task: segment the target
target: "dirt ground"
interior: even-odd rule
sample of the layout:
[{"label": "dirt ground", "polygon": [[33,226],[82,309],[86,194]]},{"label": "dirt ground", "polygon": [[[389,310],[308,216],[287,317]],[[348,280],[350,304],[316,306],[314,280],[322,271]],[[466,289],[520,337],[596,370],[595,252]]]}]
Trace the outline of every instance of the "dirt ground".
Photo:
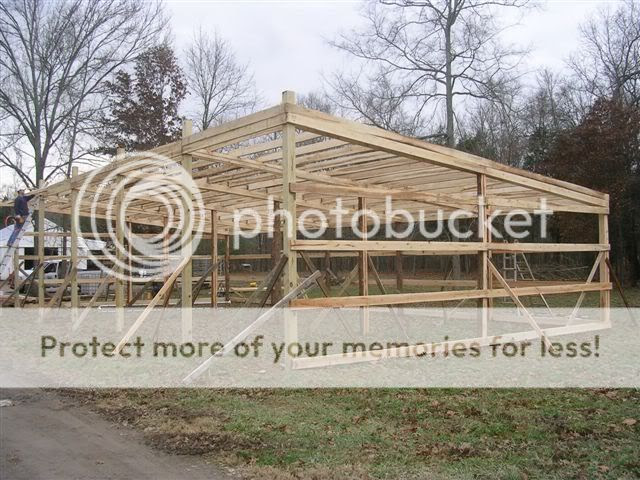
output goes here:
[{"label": "dirt ground", "polygon": [[218,480],[229,479],[233,476],[200,457],[171,455],[144,444],[142,434],[124,426],[114,424],[68,399],[42,390],[4,390],[0,391],[0,399],[10,401],[13,405],[0,407],[0,478],[4,480],[69,479],[117,479],[121,480],[158,479],[172,480],[181,478]]}]

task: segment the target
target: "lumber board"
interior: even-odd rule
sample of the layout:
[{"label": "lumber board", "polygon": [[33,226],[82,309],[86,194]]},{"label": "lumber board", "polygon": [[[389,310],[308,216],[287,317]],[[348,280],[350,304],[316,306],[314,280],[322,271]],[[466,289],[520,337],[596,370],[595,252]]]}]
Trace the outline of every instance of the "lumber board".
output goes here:
[{"label": "lumber board", "polygon": [[580,186],[501,164],[453,149],[428,143],[383,130],[379,128],[361,124],[303,108],[297,105],[286,105],[287,121],[304,130],[371,147],[375,147],[410,158],[430,162],[447,167],[472,173],[483,173],[490,177],[526,186],[595,205],[606,206],[608,202],[603,193]]},{"label": "lumber board", "polygon": [[76,275],[77,269],[76,265],[72,266],[70,265],[65,275],[64,279],[47,305],[50,308],[56,306],[60,306],[64,293],[64,292],[71,282],[71,279]]},{"label": "lumber board", "polygon": [[465,254],[473,254],[483,251],[491,251],[495,253],[508,252],[526,252],[530,253],[561,252],[575,252],[606,251],[610,248],[608,244],[542,243],[508,243],[486,242],[441,242],[419,241],[368,241],[346,240],[292,240],[292,250],[297,251],[404,251],[440,252],[444,255],[461,252]]},{"label": "lumber board", "polygon": [[176,267],[165,283],[138,318],[135,321],[117,345],[115,349],[115,354],[119,354],[121,350],[139,328],[149,315],[153,309],[165,296],[169,290],[173,288],[174,283],[190,259],[190,257],[185,257]]},{"label": "lumber board", "polygon": [[108,286],[115,279],[111,276],[105,275],[90,300],[76,320],[74,322],[72,326],[72,331],[76,331],[83,322],[86,317],[91,313],[92,309],[96,304],[99,298],[104,292]]},{"label": "lumber board", "polygon": [[251,294],[244,304],[245,307],[250,307],[255,304],[257,304],[258,308],[262,308],[266,305],[267,301],[271,294],[287,263],[288,259],[287,255],[282,255],[258,287]]},{"label": "lumber board", "polygon": [[456,208],[473,207],[477,205],[477,198],[463,197],[445,194],[436,194],[406,190],[385,188],[370,186],[343,186],[305,182],[298,182],[290,185],[290,191],[297,193],[311,193],[338,196],[366,196],[366,198],[379,198],[383,199],[387,198],[409,200],[443,206]]},{"label": "lumber board", "polygon": [[498,281],[520,310],[523,311],[533,329],[537,332],[539,337],[543,340],[546,346],[551,350],[554,350],[550,342],[546,337],[544,333],[533,316],[526,308],[521,301],[517,292],[509,286],[507,282],[495,266],[492,261],[488,261],[488,266],[491,273]]},{"label": "lumber board", "polygon": [[[593,280],[597,271],[601,264],[602,258],[604,254],[602,251],[597,256],[585,283],[590,284]],[[570,324],[576,316],[586,295],[585,292],[582,292],[579,297],[573,309],[569,319]]]},{"label": "lumber board", "polygon": [[275,304],[229,341],[218,351],[203,362],[182,380],[186,383],[190,383],[201,375],[210,365],[216,357],[221,357],[228,354],[241,342],[247,338],[250,333],[270,319],[277,310],[287,304],[305,291],[321,276],[321,272],[316,271],[301,283],[286,294]]},{"label": "lumber board", "polygon": [[[504,288],[499,289],[478,289],[394,294],[324,298],[300,299],[293,302],[291,306],[308,308],[347,307],[381,306],[436,302],[488,298],[499,298],[508,296],[508,292]],[[510,289],[518,296],[530,296],[544,294],[548,295],[596,291],[611,291],[611,284],[593,283],[589,284],[580,283],[574,284],[522,287]]]}]

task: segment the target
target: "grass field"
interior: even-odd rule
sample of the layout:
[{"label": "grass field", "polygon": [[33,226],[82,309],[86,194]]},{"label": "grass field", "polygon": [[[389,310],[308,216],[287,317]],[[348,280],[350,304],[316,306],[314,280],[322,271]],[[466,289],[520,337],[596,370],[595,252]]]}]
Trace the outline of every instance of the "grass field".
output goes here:
[{"label": "grass field", "polygon": [[[360,479],[376,478],[491,479],[640,478],[640,390],[464,389],[428,389],[361,390],[353,389],[306,390],[208,390],[168,389],[164,390],[106,390],[71,392],[74,397],[112,419],[141,430],[147,442],[158,448],[176,453],[203,455],[249,478]],[[633,305],[640,305],[640,288],[626,292]],[[619,294],[612,295],[613,306],[623,306]],[[554,305],[572,305],[570,298]],[[588,296],[595,305],[598,294]]]},{"label": "grass field", "polygon": [[639,478],[640,471],[640,392],[627,390],[340,390],[222,390],[98,391],[83,399],[110,418],[142,430],[150,445],[175,453],[205,455],[250,477],[285,479],[292,478],[342,479],[393,478],[478,478],[496,479],[553,478]]}]

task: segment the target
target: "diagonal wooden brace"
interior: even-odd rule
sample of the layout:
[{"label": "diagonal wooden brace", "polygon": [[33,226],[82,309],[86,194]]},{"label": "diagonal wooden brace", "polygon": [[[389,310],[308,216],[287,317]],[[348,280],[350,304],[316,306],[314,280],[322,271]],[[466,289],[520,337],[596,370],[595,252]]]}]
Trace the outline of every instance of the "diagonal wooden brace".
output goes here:
[{"label": "diagonal wooden brace", "polygon": [[296,287],[270,308],[262,314],[242,331],[230,340],[218,351],[207,359],[182,380],[188,384],[200,376],[209,367],[216,357],[222,357],[230,352],[241,342],[245,340],[250,333],[258,327],[264,324],[279,308],[287,306],[291,300],[299,296],[312,286],[321,275],[321,271],[316,271],[311,275],[303,280],[301,284]]},{"label": "diagonal wooden brace", "polygon": [[[597,256],[589,275],[585,283],[589,284],[592,282],[604,255],[604,252],[600,252]],[[586,295],[585,291],[581,293],[567,322],[567,326],[568,325],[572,324],[574,319],[577,314]]]},{"label": "diagonal wooden brace", "polygon": [[534,318],[522,303],[518,296],[516,295],[497,269],[491,260],[488,260],[488,266],[490,271],[507,292],[517,306],[522,310],[533,328],[545,344],[550,352],[555,350],[547,337]]},{"label": "diagonal wooden brace", "polygon": [[162,287],[133,324],[115,348],[115,354],[118,355],[124,346],[135,333],[149,315],[153,309],[172,287],[176,279],[181,273],[191,258],[191,256],[187,256],[181,260],[181,261]]}]

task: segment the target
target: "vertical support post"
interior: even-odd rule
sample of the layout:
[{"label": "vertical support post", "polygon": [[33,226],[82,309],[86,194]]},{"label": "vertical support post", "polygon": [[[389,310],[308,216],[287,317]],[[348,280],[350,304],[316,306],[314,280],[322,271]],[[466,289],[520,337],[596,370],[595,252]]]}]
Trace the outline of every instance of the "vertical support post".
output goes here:
[{"label": "vertical support post", "polygon": [[[14,251],[13,258],[13,264],[14,286],[15,293],[14,298],[14,307],[19,309],[20,305],[19,291],[21,286],[20,269],[20,258],[19,260],[20,252],[20,246],[18,242]],[[27,228],[24,224],[22,228]],[[17,244],[17,240],[13,242]]]},{"label": "vertical support post", "polygon": [[[288,258],[284,273],[284,293],[287,294],[296,287],[298,282],[297,273],[297,256],[291,249],[291,241],[295,240],[297,228],[296,227],[296,194],[290,191],[290,185],[296,182],[295,126],[286,123],[283,128],[282,143],[283,169],[283,207],[287,214],[284,219],[284,231],[283,252]],[[282,95],[282,103],[296,104],[296,100],[295,93],[291,91],[285,91]]]},{"label": "vertical support post", "polygon": [[[271,259],[272,263],[271,268],[273,268],[277,265],[281,257],[282,245],[281,216],[275,213],[274,218],[273,232],[271,248]],[[283,283],[281,277],[278,277],[274,284],[271,295],[271,304],[274,305],[282,298],[282,289]],[[277,212],[280,210],[280,202],[274,202],[274,211]]]},{"label": "vertical support post", "polygon": [[[358,276],[359,296],[367,296],[369,292],[368,276],[368,252],[362,251],[358,253]],[[359,229],[362,235],[362,240],[366,241],[368,228],[367,221],[368,216],[364,213],[367,209],[366,198],[362,197],[358,197],[358,210],[360,215],[359,220]],[[369,331],[369,307],[362,307],[361,312],[361,332],[366,335]]]},{"label": "vertical support post", "polygon": [[[45,244],[45,200],[44,195],[40,195],[38,199],[38,214],[37,227],[38,231],[37,235],[38,243],[38,249],[37,253],[38,257],[38,264],[42,265],[44,264]],[[38,305],[41,309],[45,307],[45,287],[44,282],[45,278],[44,265],[38,271]],[[42,180],[39,180],[38,184],[38,188],[43,188]]]},{"label": "vertical support post", "polygon": [[225,288],[225,300],[228,302],[230,299],[230,243],[231,235],[227,234],[225,237],[225,249],[224,266]]},{"label": "vertical support post", "polygon": [[[485,243],[489,241],[489,234],[486,198],[487,181],[485,174],[477,174],[478,226],[478,240]],[[488,279],[489,275],[488,262],[488,251],[480,251],[477,256],[477,289],[488,290]],[[488,334],[488,322],[489,308],[488,297],[478,299],[478,308],[480,309],[481,323],[481,336],[485,338]]]},{"label": "vertical support post", "polygon": [[[124,281],[121,277],[123,276],[124,272],[122,265],[124,261],[122,248],[124,248],[124,229],[126,218],[123,208],[124,192],[121,188],[116,195],[116,217],[115,221],[116,241],[116,259],[118,263],[116,266],[116,276],[114,288],[116,311],[116,325],[117,331],[121,331],[124,327],[124,310],[125,304]],[[125,153],[123,148],[117,148],[117,162],[123,158]]]},{"label": "vertical support post", "polygon": [[[603,322],[610,323],[610,300],[611,292],[607,290],[605,291],[600,291],[600,307],[602,310],[601,318]],[[599,228],[599,244],[609,244],[608,214],[598,214]],[[609,260],[609,253],[607,250],[602,257],[599,267],[599,281],[602,283],[610,283],[610,275],[607,266],[607,260]],[[609,199],[607,195],[607,203]]]},{"label": "vertical support post", "polygon": [[[170,230],[166,217],[164,220],[164,226],[163,249],[163,254],[165,261],[165,265],[170,266],[169,249],[169,239],[171,236],[171,228]],[[163,273],[162,277],[163,283],[167,282],[170,276],[169,268],[166,268]]]},{"label": "vertical support post", "polygon": [[[296,182],[296,133],[293,125],[287,123],[283,126],[282,137],[282,151],[283,185],[282,191],[283,203],[283,208],[286,213],[284,217],[283,246],[283,254],[287,256],[288,260],[284,268],[284,289],[283,293],[285,296],[298,286],[297,264],[297,253],[291,249],[291,242],[296,239],[297,231],[297,215],[296,194],[290,191],[290,185]],[[298,329],[296,313],[287,308],[284,313],[284,341],[288,345],[298,340]],[[295,93],[291,91],[283,91],[282,100],[286,110],[287,104],[296,104],[296,98]],[[288,355],[285,359],[285,365],[291,367],[291,359]]]},{"label": "vertical support post", "polygon": [[[368,295],[368,269],[367,252],[359,252],[358,268],[359,292],[360,296]],[[359,224],[359,228],[362,233],[362,240],[367,240],[367,216],[362,213],[366,210],[366,199],[362,197],[358,197],[358,209],[360,213]]]},{"label": "vertical support post", "polygon": [[395,262],[396,286],[397,291],[402,291],[403,287],[403,260],[401,251],[396,251]]},{"label": "vertical support post", "polygon": [[[218,224],[217,213],[214,209],[210,211],[211,219],[211,260],[213,265],[218,261],[218,236],[217,232]],[[217,307],[218,276],[218,268],[216,267],[211,272],[211,277],[210,281],[211,287],[210,304],[213,308]]]},{"label": "vertical support post", "polygon": [[[69,267],[71,269],[71,307],[76,310],[79,306],[79,297],[77,276],[78,266],[78,244],[79,222],[79,218],[71,212],[71,217],[71,233],[71,259]],[[78,193],[75,183],[75,179],[78,175],[78,167],[72,167],[72,179],[71,202],[72,210],[77,203]]]},{"label": "vertical support post", "polygon": [[[130,304],[133,294],[133,288],[132,271],[133,273],[132,264],[132,244],[129,238],[127,239],[128,251],[128,266],[129,272],[127,286],[127,304]],[[132,232],[132,226],[131,222],[128,223],[129,232]]]},{"label": "vertical support post", "polygon": [[[192,232],[191,227],[187,227],[187,231],[183,233],[187,237],[183,243],[182,254],[183,258],[190,257],[182,272],[181,295],[182,325],[182,335],[183,341],[190,341],[192,334],[192,306],[193,302],[192,293],[192,241]],[[188,176],[192,176],[192,156],[182,154],[181,157],[182,166]],[[182,126],[182,140],[192,135],[193,131],[193,125],[191,120],[184,119]],[[191,225],[191,206],[185,203],[183,207],[184,225],[188,226]]]}]

